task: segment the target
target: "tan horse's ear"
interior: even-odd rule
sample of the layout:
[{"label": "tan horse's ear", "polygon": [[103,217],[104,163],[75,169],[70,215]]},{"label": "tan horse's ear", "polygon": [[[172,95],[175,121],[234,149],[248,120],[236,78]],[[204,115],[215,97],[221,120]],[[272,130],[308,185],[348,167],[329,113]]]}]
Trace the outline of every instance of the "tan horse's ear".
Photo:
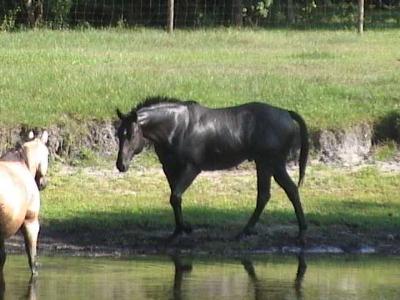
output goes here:
[{"label": "tan horse's ear", "polygon": [[46,144],[48,141],[48,132],[45,130],[42,134],[41,139],[42,143]]},{"label": "tan horse's ear", "polygon": [[30,140],[34,139],[35,136],[32,130],[31,130],[28,135],[28,139]]}]

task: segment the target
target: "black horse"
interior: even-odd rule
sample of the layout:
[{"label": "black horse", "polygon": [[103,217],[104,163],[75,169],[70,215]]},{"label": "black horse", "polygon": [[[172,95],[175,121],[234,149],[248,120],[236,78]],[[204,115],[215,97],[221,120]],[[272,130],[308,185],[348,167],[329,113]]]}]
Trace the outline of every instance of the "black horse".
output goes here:
[{"label": "black horse", "polygon": [[145,139],[151,142],[161,163],[171,190],[170,201],[174,212],[176,227],[171,239],[184,232],[189,233],[193,230],[190,225],[183,221],[181,205],[183,194],[202,170],[217,170],[231,168],[246,160],[255,161],[257,173],[257,205],[241,235],[250,234],[270,196],[271,175],[283,189],[294,207],[299,227],[299,241],[304,244],[304,235],[307,227],[304,216],[297,187],[288,174],[286,168],[287,157],[300,128],[299,186],[304,178],[309,148],[307,127],[301,116],[294,112],[255,102],[227,108],[213,109],[207,108],[193,101],[183,101],[161,97],[152,97],[146,99],[126,115],[117,110],[121,123],[118,129],[119,149],[116,165],[119,171],[126,172],[134,155],[140,153],[145,145]]}]

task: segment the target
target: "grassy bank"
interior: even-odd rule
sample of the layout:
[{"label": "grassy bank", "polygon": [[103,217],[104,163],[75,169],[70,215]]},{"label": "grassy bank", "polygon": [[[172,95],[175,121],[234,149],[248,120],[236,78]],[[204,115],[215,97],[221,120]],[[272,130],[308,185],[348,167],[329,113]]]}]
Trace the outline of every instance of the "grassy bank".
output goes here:
[{"label": "grassy bank", "polygon": [[[126,174],[119,174],[111,165],[100,168],[81,168],[67,169],[63,166],[52,167],[51,184],[43,194],[42,201],[42,237],[51,236],[55,237],[60,241],[81,245],[96,245],[153,251],[161,246],[164,240],[174,229],[173,213],[169,203],[169,191],[166,180],[159,168],[145,169],[135,168]],[[400,200],[398,192],[399,173],[384,173],[374,168],[364,168],[360,170],[338,169],[314,166],[310,168],[305,185],[301,190],[302,202],[310,226],[308,240],[310,246],[329,244],[342,247],[346,249],[367,245],[379,247],[390,246],[390,250],[399,249],[400,243]],[[183,239],[180,246],[208,251],[222,252],[228,247],[230,251],[245,249],[261,249],[273,246],[294,245],[297,232],[297,224],[292,206],[280,188],[274,182],[272,190],[272,198],[257,227],[259,234],[239,243],[231,239],[243,228],[255,206],[255,175],[253,170],[247,168],[229,172],[203,173],[190,188],[184,196],[183,209],[185,219],[191,222],[195,229],[192,235]],[[297,168],[293,176],[297,176]]]},{"label": "grassy bank", "polygon": [[0,124],[5,125],[27,124],[44,126],[62,122],[72,115],[78,119],[108,119],[114,116],[114,109],[118,106],[127,111],[135,103],[150,95],[160,94],[187,99],[194,99],[211,106],[226,106],[254,100],[260,100],[301,112],[312,127],[342,127],[363,121],[372,121],[392,111],[400,111],[400,81],[399,30],[369,31],[362,38],[352,31],[236,30],[229,29],[189,31],[177,31],[171,36],[161,30],[125,30],[50,31],[44,30],[0,34]]}]

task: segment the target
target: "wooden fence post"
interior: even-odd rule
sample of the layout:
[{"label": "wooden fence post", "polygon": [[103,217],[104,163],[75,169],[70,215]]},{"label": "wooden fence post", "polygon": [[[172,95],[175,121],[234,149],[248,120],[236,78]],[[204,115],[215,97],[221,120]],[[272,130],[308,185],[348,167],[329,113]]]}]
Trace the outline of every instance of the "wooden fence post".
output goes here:
[{"label": "wooden fence post", "polygon": [[288,0],[287,3],[287,9],[288,21],[290,25],[293,25],[295,22],[294,5],[294,1],[292,0]]},{"label": "wooden fence post", "polygon": [[174,0],[168,0],[168,12],[167,25],[167,29],[168,33],[172,33],[174,29]]},{"label": "wooden fence post", "polygon": [[243,24],[243,5],[242,0],[234,0],[233,3],[233,12],[232,10],[233,16],[233,24],[238,27],[241,27]]},{"label": "wooden fence post", "polygon": [[364,0],[358,0],[358,32],[359,34],[363,34],[364,28]]}]

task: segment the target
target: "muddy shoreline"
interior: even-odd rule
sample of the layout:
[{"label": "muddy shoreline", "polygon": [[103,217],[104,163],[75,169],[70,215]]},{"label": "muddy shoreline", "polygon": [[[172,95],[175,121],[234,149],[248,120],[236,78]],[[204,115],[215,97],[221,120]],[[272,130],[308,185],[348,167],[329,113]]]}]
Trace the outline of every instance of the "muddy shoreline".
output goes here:
[{"label": "muddy shoreline", "polygon": [[[165,230],[158,230],[146,233],[137,237],[133,236],[131,241],[122,245],[110,240],[105,242],[103,238],[99,241],[94,235],[91,239],[89,233],[82,235],[68,235],[52,232],[47,228],[42,228],[39,238],[39,255],[58,255],[96,257],[125,257],[139,255],[169,255],[176,254],[200,256],[233,256],[271,254],[295,254],[302,253],[310,255],[320,255],[325,254],[344,255],[349,254],[400,255],[400,233],[383,231],[363,232],[336,225],[322,231],[316,225],[310,224],[308,233],[306,247],[300,247],[295,238],[296,230],[295,225],[282,229],[277,226],[270,227],[267,233],[262,233],[250,236],[238,241],[232,233],[222,236],[212,233],[212,228],[196,228],[192,234],[183,236],[172,243],[165,243],[169,232]],[[21,254],[25,253],[22,235],[18,234],[6,241],[6,249],[8,253]]]}]

